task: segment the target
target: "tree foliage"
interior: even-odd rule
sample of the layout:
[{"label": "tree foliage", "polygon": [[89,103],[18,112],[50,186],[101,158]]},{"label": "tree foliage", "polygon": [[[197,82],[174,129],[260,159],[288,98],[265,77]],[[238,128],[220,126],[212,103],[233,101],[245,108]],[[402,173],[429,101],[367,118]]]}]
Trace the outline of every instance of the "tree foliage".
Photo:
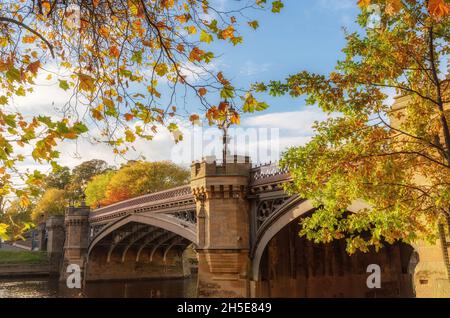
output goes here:
[{"label": "tree foliage", "polygon": [[65,190],[70,183],[72,177],[70,167],[58,167],[58,168],[51,172],[45,179],[45,187],[48,188],[55,188]]},{"label": "tree foliage", "polygon": [[4,211],[0,212],[0,222],[4,226],[0,225],[0,238],[7,240],[10,239],[16,240],[23,239],[22,234],[33,226],[31,218],[31,213],[34,205],[29,205],[25,207],[20,205],[19,200],[15,199],[17,200],[12,201]]},{"label": "tree foliage", "polygon": [[[364,30],[346,34],[347,44],[343,50],[345,55],[331,74],[323,75],[304,71],[289,77],[284,81],[273,81],[267,84],[256,84],[256,90],[270,92],[273,96],[288,94],[295,97],[305,95],[307,104],[317,105],[326,112],[335,115],[324,121],[315,123],[316,135],[304,146],[291,148],[284,154],[281,165],[290,169],[293,181],[287,190],[313,200],[318,211],[303,220],[301,234],[317,242],[327,242],[347,236],[347,249],[351,254],[357,250],[367,251],[371,247],[380,248],[386,241],[390,243],[400,240],[410,242],[419,239],[436,239],[436,223],[450,214],[450,186],[449,81],[448,70],[445,65],[449,52],[449,7],[444,0],[428,1],[380,1],[360,0],[362,11],[357,20]],[[371,13],[370,4],[378,5],[382,14],[379,27],[374,28],[366,27]],[[357,199],[363,199],[370,207],[348,216],[345,209]],[[393,108],[387,94],[402,96]]]},{"label": "tree foliage", "polygon": [[32,220],[36,223],[46,220],[48,216],[57,215],[63,215],[66,207],[68,206],[68,202],[65,191],[60,189],[48,188],[44,193],[37,203],[31,214]]},{"label": "tree foliage", "polygon": [[106,195],[106,191],[111,179],[115,173],[114,171],[108,171],[108,172],[95,176],[92,179],[87,185],[85,190],[86,202],[87,205],[95,208],[99,206],[107,200]]},{"label": "tree foliage", "polygon": [[[185,96],[187,91],[196,96],[204,111],[213,106],[220,96],[231,100],[238,95],[238,90],[225,77],[222,71],[211,68],[210,64],[216,55],[207,48],[212,40],[225,41],[237,46],[243,40],[238,30],[244,25],[255,30],[259,22],[250,19],[247,14],[248,10],[270,7],[272,12],[279,12],[283,5],[281,1],[256,0],[230,3],[230,10],[223,10],[207,0],[126,0],[122,1],[96,0],[61,1],[57,0],[13,0],[0,2],[0,180],[3,193],[13,192],[25,202],[27,192],[12,185],[12,173],[17,174],[16,164],[25,160],[24,153],[15,150],[28,146],[32,149],[30,154],[35,161],[51,163],[56,169],[59,155],[56,145],[63,140],[74,140],[94,127],[99,132],[90,136],[92,141],[106,143],[112,146],[114,153],[123,155],[137,138],[152,139],[159,126],[166,126],[174,135],[177,141],[181,138],[178,127],[171,119],[179,113],[176,103],[178,94]],[[50,83],[73,95],[62,108],[59,116],[49,116],[38,114],[26,116],[13,106],[14,97],[26,96],[34,90],[37,76],[44,76]],[[43,185],[43,176],[36,173],[24,173],[19,176],[28,184]],[[53,73],[52,65],[62,71]]]},{"label": "tree foliage", "polygon": [[178,166],[170,162],[150,162],[136,161],[126,165],[116,172],[111,172],[95,177],[88,184],[86,190],[86,201],[91,207],[95,208],[101,205],[107,205],[130,198],[171,188],[177,186],[185,184],[189,181],[189,171]]}]

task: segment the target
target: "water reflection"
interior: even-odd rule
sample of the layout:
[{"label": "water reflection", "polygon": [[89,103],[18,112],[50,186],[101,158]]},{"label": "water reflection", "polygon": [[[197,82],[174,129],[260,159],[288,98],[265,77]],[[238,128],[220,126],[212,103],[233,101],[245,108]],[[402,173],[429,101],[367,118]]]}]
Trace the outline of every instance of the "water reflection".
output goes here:
[{"label": "water reflection", "polygon": [[186,279],[161,280],[106,282],[88,282],[82,292],[75,289],[68,289],[64,284],[60,284],[56,278],[35,278],[13,279],[0,279],[0,298],[33,298],[66,297],[76,297],[99,298],[111,297],[118,298],[157,298],[180,297],[191,298],[196,296],[196,292],[197,280],[196,275]]}]

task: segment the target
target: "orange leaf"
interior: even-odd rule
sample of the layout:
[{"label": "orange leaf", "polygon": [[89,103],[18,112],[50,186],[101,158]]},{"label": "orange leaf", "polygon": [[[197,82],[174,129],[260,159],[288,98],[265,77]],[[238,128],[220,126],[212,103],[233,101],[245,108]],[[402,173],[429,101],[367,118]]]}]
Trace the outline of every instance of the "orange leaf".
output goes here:
[{"label": "orange leaf", "polygon": [[111,46],[109,50],[109,53],[111,57],[115,57],[115,58],[119,57],[120,53],[119,49],[114,45],[115,46]]},{"label": "orange leaf", "polygon": [[194,47],[191,52],[189,56],[189,60],[194,61],[200,61],[202,57],[205,53],[205,52],[197,47]]},{"label": "orange leaf", "polygon": [[369,6],[370,4],[370,0],[358,0],[358,4],[361,8],[365,8]]},{"label": "orange leaf", "polygon": [[238,113],[237,112],[233,112],[233,113],[230,119],[231,123],[234,124],[239,125],[240,123],[240,117]]},{"label": "orange leaf", "polygon": [[22,42],[25,43],[29,44],[34,43],[37,38],[36,36],[25,36],[22,38]]},{"label": "orange leaf", "polygon": [[386,7],[385,12],[389,15],[393,15],[397,13],[401,10],[402,6],[401,0],[389,0]]},{"label": "orange leaf", "polygon": [[199,115],[195,114],[192,114],[189,118],[189,119],[192,123],[193,125],[197,124],[198,126],[200,123],[200,119]]},{"label": "orange leaf", "polygon": [[199,89],[198,88],[198,92],[200,96],[204,96],[207,92],[207,89],[203,87]]},{"label": "orange leaf", "polygon": [[127,114],[124,114],[124,117],[126,121],[131,121],[134,117],[134,115],[129,113],[125,113]]},{"label": "orange leaf", "polygon": [[222,38],[224,39],[231,38],[229,39],[234,38],[234,31],[235,31],[233,26],[231,25],[229,25],[226,29],[222,30],[221,35]]},{"label": "orange leaf", "polygon": [[37,73],[41,63],[40,63],[39,59],[38,61],[36,61],[32,63],[31,63],[27,66],[27,70],[34,74],[35,76]]},{"label": "orange leaf", "polygon": [[433,16],[439,19],[449,14],[450,10],[450,6],[445,3],[445,0],[429,0],[428,9],[429,13]]}]

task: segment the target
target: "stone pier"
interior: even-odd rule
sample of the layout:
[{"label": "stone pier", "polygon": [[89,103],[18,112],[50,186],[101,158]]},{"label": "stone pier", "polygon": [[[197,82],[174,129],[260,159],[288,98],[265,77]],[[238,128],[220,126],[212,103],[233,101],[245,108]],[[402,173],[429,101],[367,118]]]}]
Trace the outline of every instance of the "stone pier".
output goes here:
[{"label": "stone pier", "polygon": [[83,275],[86,263],[86,258],[89,241],[89,217],[90,209],[85,206],[81,207],[68,207],[66,211],[64,222],[66,230],[65,235],[64,253],[63,262],[61,269],[60,280],[65,281],[70,273],[67,273],[67,269],[69,265],[74,264],[79,266]]}]

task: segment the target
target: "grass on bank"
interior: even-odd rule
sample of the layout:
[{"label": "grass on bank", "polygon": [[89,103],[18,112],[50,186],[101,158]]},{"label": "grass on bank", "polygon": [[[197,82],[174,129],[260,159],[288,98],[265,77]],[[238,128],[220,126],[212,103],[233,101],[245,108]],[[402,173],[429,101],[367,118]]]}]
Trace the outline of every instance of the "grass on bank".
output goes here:
[{"label": "grass on bank", "polygon": [[45,251],[31,251],[23,250],[25,251],[7,250],[0,250],[0,265],[5,264],[44,264],[48,263],[47,255]]}]

